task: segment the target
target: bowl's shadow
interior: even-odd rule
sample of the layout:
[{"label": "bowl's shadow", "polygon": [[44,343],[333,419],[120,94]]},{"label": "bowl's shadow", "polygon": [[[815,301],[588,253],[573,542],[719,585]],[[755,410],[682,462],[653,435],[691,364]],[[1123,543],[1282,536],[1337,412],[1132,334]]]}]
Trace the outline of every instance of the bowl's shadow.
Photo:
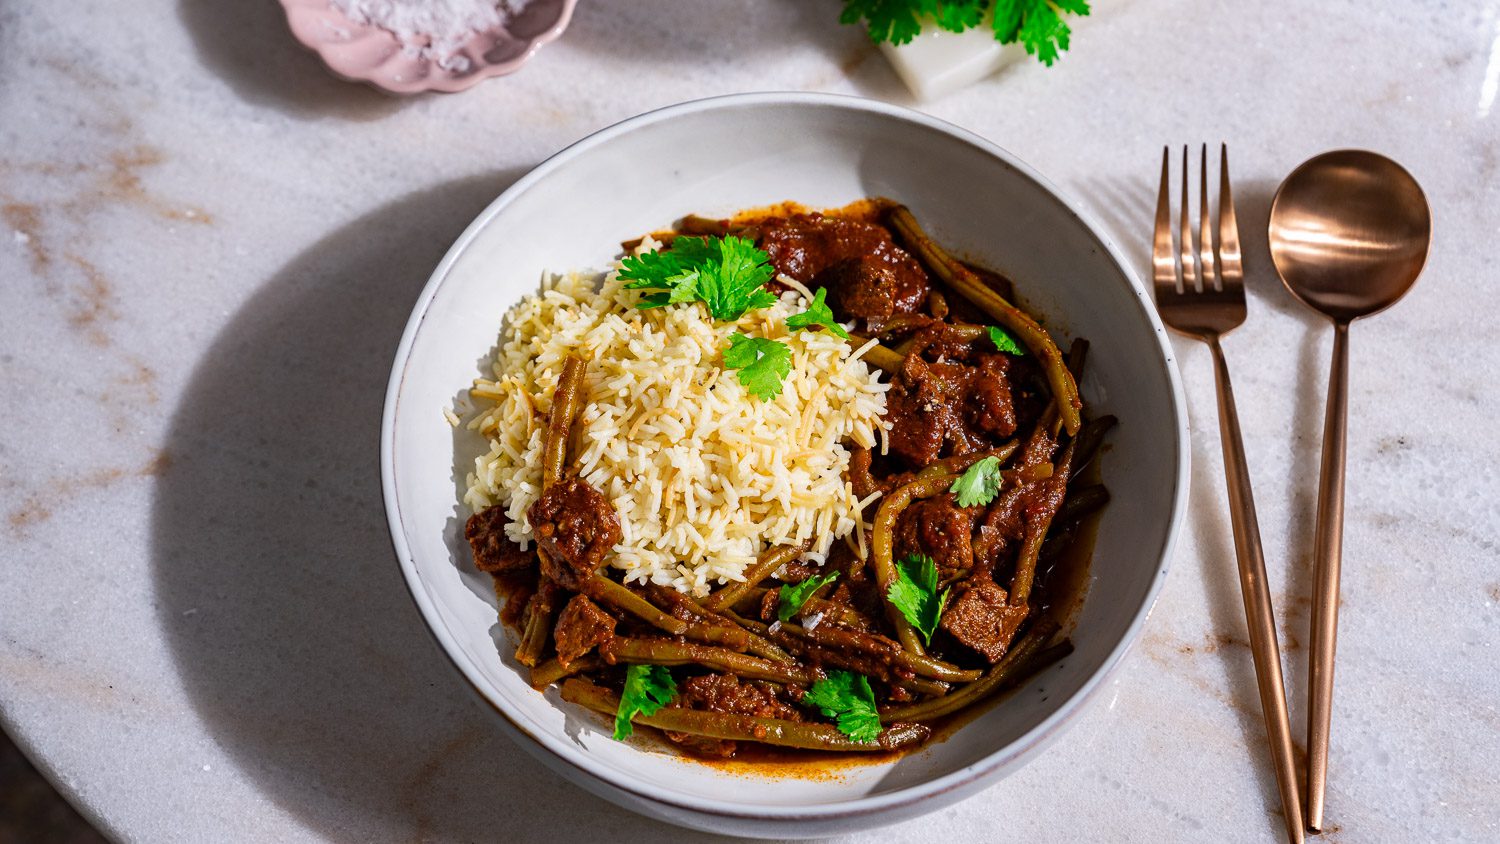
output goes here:
[{"label": "bowl's shadow", "polygon": [[152,516],[154,577],[159,620],[196,714],[262,793],[318,834],[346,840],[574,840],[599,833],[680,840],[691,835],[628,813],[574,788],[502,737],[492,716],[476,705],[425,631],[393,561],[380,492],[378,454],[380,416],[390,361],[413,301],[431,270],[468,221],[520,173],[508,172],[450,183],[394,202],[334,232],[313,246],[269,280],[224,328],[193,375],[166,437],[172,464],[160,482]]}]

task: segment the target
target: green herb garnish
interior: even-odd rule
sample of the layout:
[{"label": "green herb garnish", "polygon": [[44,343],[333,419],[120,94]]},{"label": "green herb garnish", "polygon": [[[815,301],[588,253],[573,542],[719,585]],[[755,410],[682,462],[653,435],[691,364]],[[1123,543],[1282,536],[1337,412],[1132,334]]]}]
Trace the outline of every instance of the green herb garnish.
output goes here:
[{"label": "green herb garnish", "polygon": [[882,728],[873,693],[866,676],[842,670],[830,670],[826,679],[820,680],[813,684],[804,697],[804,703],[817,707],[825,717],[834,718],[839,730],[853,740],[864,743],[873,743],[879,738]]},{"label": "green herb garnish", "polygon": [[960,477],[955,480],[949,491],[955,494],[957,503],[961,507],[969,507],[990,504],[999,493],[1002,482],[1000,460],[995,455],[984,458],[970,466]]},{"label": "green herb garnish", "polygon": [[[992,0],[845,0],[840,22],[851,25],[865,20],[870,37],[877,43],[885,41],[898,45],[908,43],[922,31],[924,20],[931,21],[945,31],[962,32],[982,25],[987,11],[991,10]],[[993,0],[992,29],[996,40],[1003,44],[1020,42],[1028,53],[1050,67],[1059,56],[1059,52],[1068,49],[1071,31],[1062,18],[1068,14],[1086,16],[1091,12],[1087,0]]]},{"label": "green herb garnish", "polygon": [[736,333],[730,336],[730,345],[723,352],[724,365],[727,369],[738,370],[739,381],[751,395],[765,402],[782,393],[782,380],[790,371],[791,367],[789,346],[779,341],[763,338],[755,338]]},{"label": "green herb garnish", "polygon": [[1024,355],[1026,350],[1016,341],[1014,337],[1003,329],[995,326],[990,326],[987,331],[993,344],[998,351],[1014,355]]},{"label": "green herb garnish", "polygon": [[621,741],[633,733],[632,718],[637,714],[649,716],[654,714],[669,702],[676,695],[676,684],[667,666],[632,664],[627,669],[624,686],[614,725],[614,738]]},{"label": "green herb garnish", "polygon": [[716,320],[737,321],[746,311],[771,306],[778,298],[763,286],[773,275],[768,255],[747,238],[728,236],[721,238],[677,238],[668,252],[659,250],[624,258],[618,277],[631,282],[626,289],[653,290],[635,307],[645,309],[701,300]]},{"label": "green herb garnish", "polygon": [[911,626],[922,634],[924,641],[929,643],[952,591],[951,587],[938,595],[938,575],[936,566],[932,558],[926,555],[911,555],[897,565],[897,579],[888,587],[887,598],[902,614]]},{"label": "green herb garnish", "polygon": [[846,340],[850,337],[849,333],[840,325],[836,321],[830,307],[825,303],[826,289],[821,287],[816,292],[814,300],[804,312],[788,317],[786,321],[788,328],[796,329],[801,328],[821,327],[826,329]]},{"label": "green herb garnish", "polygon": [[788,584],[780,587],[777,614],[778,619],[783,622],[789,621],[816,591],[837,578],[839,572],[833,571],[821,577],[811,577],[798,584]]}]

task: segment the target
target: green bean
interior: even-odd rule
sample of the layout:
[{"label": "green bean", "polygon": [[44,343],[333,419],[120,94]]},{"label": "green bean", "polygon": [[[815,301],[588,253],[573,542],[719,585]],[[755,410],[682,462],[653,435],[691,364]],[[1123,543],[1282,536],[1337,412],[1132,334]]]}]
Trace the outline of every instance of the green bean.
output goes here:
[{"label": "green bean", "polygon": [[890,708],[881,713],[882,722],[931,720],[957,711],[982,700],[1001,688],[1008,682],[1022,677],[1021,671],[1029,666],[1031,659],[1058,630],[1058,626],[1048,619],[1039,622],[1013,646],[1003,659],[984,674],[982,678],[938,699],[901,707]]},{"label": "green bean", "polygon": [[[747,741],[786,747],[833,751],[878,752],[897,750],[921,744],[931,736],[931,729],[919,724],[890,724],[873,743],[856,742],[831,725],[754,716],[729,714],[667,706],[652,715],[635,714],[632,722],[664,730],[727,740]],[[620,699],[608,690],[587,681],[574,678],[564,683],[561,692],[564,700],[601,713],[613,715],[619,710]]]},{"label": "green bean", "polygon": [[745,571],[745,577],[743,581],[728,584],[704,600],[702,606],[711,611],[718,611],[735,605],[741,596],[771,575],[783,565],[804,553],[809,546],[809,542],[804,541],[801,545],[783,545],[772,547],[761,554],[760,558]]},{"label": "green bean", "polygon": [[693,213],[684,217],[677,227],[682,233],[701,236],[724,236],[730,233],[732,227],[726,220],[707,218]]},{"label": "green bean", "polygon": [[566,677],[598,668],[602,663],[596,655],[590,654],[574,660],[564,667],[556,658],[550,659],[532,668],[530,676],[530,684],[533,688],[542,689]]},{"label": "green bean", "polygon": [[913,499],[930,497],[948,491],[955,479],[953,474],[942,474],[914,481],[898,488],[883,499],[873,522],[871,541],[871,561],[881,593],[885,599],[887,615],[898,634],[898,638],[907,651],[920,655],[925,653],[920,641],[903,615],[888,599],[890,586],[897,579],[893,555],[894,532],[897,519]]},{"label": "green bean", "polygon": [[958,476],[974,464],[991,456],[995,457],[1003,464],[1016,450],[1019,444],[1014,439],[994,449],[969,453],[965,455],[946,458],[929,464],[916,474],[916,478],[920,480],[940,474],[950,473]]},{"label": "green bean", "polygon": [[1065,427],[1071,435],[1080,428],[1082,404],[1073,377],[1065,365],[1062,354],[1050,336],[1032,317],[1016,307],[987,285],[963,264],[950,256],[927,235],[907,208],[897,205],[891,210],[890,219],[895,229],[934,272],[954,291],[984,311],[1017,336],[1040,361]]},{"label": "green bean", "polygon": [[[1081,379],[1089,347],[1088,341],[1082,338],[1075,338],[1071,343],[1067,359],[1067,367],[1076,385]],[[1043,423],[1051,439],[1057,440],[1061,426],[1060,405],[1055,399],[1046,409],[1042,417]]]},{"label": "green bean", "polygon": [[870,630],[873,626],[869,619],[853,608],[836,602],[819,598],[809,598],[803,605],[804,610],[814,613],[821,612],[829,620],[860,630]]},{"label": "green bean", "polygon": [[[560,590],[554,583],[544,577],[529,603],[527,609],[527,619],[515,657],[523,666],[534,667],[540,662],[552,631],[553,617],[557,609],[557,595]],[[539,555],[543,553],[538,549]]]},{"label": "green bean", "polygon": [[[888,373],[893,374],[900,370],[904,362],[904,355],[877,342],[863,353],[862,359],[871,365]],[[868,337],[854,333],[850,333],[850,341],[856,348],[862,346],[869,341]]]},{"label": "green bean", "polygon": [[1053,526],[1068,527],[1101,508],[1108,503],[1110,496],[1107,488],[1102,485],[1091,485],[1076,489],[1069,494],[1053,519]]},{"label": "green bean", "polygon": [[620,610],[636,616],[655,627],[673,635],[683,635],[688,627],[687,623],[663,612],[648,601],[626,587],[601,574],[597,574],[583,583],[583,592],[597,601],[608,604]]},{"label": "green bean", "polygon": [[820,675],[809,669],[772,662],[723,648],[669,640],[617,637],[600,647],[606,661],[612,664],[620,662],[668,665],[684,665],[695,664],[735,674],[743,678],[763,680],[792,685],[807,685],[816,681]]},{"label": "green bean", "polygon": [[1012,606],[1024,606],[1027,602],[1033,583],[1042,545],[1056,511],[1061,505],[1072,459],[1078,442],[1075,438],[1066,447],[1060,460],[1057,474],[1044,482],[1048,485],[1047,498],[1056,500],[1056,505],[1042,511],[1033,518],[1028,514],[1025,537],[1017,559],[1008,602]]},{"label": "green bean", "polygon": [[924,654],[920,655],[905,651],[899,643],[879,634],[820,624],[813,628],[784,621],[778,628],[778,632],[816,643],[841,653],[859,652],[880,659],[887,659],[892,663],[916,674],[938,680],[953,682],[969,682],[979,679],[983,673],[978,670],[966,670]]},{"label": "green bean", "polygon": [[542,464],[542,482],[544,491],[560,479],[566,462],[567,448],[573,424],[581,402],[585,364],[581,358],[570,354],[566,360],[552,399],[544,446]]},{"label": "green bean", "polygon": [[1078,447],[1071,473],[1074,478],[1093,460],[1102,444],[1105,434],[1117,423],[1117,418],[1111,414],[1087,421],[1076,437]]}]

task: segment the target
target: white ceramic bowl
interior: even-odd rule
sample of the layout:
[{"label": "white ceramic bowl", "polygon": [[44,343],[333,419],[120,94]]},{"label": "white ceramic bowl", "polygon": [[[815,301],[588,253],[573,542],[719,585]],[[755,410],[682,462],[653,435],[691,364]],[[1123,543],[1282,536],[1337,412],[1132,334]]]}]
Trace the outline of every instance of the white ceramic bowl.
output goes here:
[{"label": "white ceramic bowl", "polygon": [[[592,135],[547,160],[494,201],[454,244],[420,296],[397,353],[386,400],[381,453],[384,493],[395,548],[410,591],[432,632],[474,692],[498,713],[497,726],[560,774],[598,796],[672,823],[724,833],[775,837],[823,835],[895,822],[944,807],[993,783],[1041,750],[1075,717],[1136,637],[1158,593],[1183,510],[1188,468],[1186,413],[1171,349],[1148,298],[1116,250],[1082,212],[1015,157],[978,136],[913,111],[862,99],[812,94],[750,94],[686,103],[639,116]],[[789,199],[815,206],[836,206],[873,194],[904,201],[941,242],[1013,277],[1024,300],[1063,336],[1082,335],[1092,342],[1083,392],[1092,412],[1119,416],[1102,469],[1114,496],[1101,521],[1089,590],[1071,636],[1077,650],[947,739],[890,764],[850,767],[826,778],[806,779],[728,773],[683,759],[645,739],[616,743],[597,717],[529,688],[499,636],[489,578],[472,569],[462,537],[458,499],[464,471],[482,447],[477,436],[450,428],[441,412],[486,368],[506,309],[537,286],[542,271],[607,266],[621,242],[692,212],[719,215]]]}]

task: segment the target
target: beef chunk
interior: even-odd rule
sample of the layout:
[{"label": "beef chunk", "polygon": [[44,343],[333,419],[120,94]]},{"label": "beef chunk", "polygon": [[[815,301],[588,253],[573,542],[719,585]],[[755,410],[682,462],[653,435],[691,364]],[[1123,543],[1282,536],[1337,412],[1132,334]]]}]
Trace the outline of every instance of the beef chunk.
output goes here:
[{"label": "beef chunk", "polygon": [[609,501],[589,484],[576,477],[567,477],[550,487],[528,508],[527,517],[543,555],[543,573],[552,580],[575,591],[600,568],[605,557],[622,536],[619,519]]},{"label": "beef chunk", "polygon": [[1007,438],[1013,435],[1017,428],[1017,415],[1007,374],[1010,368],[1010,357],[1003,354],[982,355],[970,378],[966,418],[972,427],[997,438]]},{"label": "beef chunk", "polygon": [[993,665],[1003,657],[1029,611],[1028,607],[1007,605],[1007,591],[992,582],[982,581],[969,585],[942,617],[940,627],[951,634],[954,639],[978,652]]},{"label": "beef chunk", "polygon": [[[805,283],[822,283],[830,289],[830,305],[839,319],[851,319],[858,315],[843,308],[849,306],[870,309],[885,316],[918,312],[924,305],[932,284],[920,263],[910,254],[896,245],[888,230],[875,223],[825,216],[814,213],[765,220],[760,225],[760,245],[777,271]],[[851,260],[868,262],[870,266],[860,271],[859,292],[851,291],[849,296],[831,286],[835,279],[820,280],[819,276],[837,264]],[[839,273],[850,273],[848,267]],[[891,308],[885,309],[887,298]]]},{"label": "beef chunk", "polygon": [[897,522],[895,533],[895,548],[897,559],[903,559],[908,555],[925,554],[933,558],[941,577],[945,579],[972,568],[974,556],[971,544],[973,516],[970,510],[959,507],[952,493],[945,494],[914,502],[903,511]]},{"label": "beef chunk", "polygon": [[[678,698],[671,705],[675,707],[731,714],[773,718],[796,721],[804,720],[802,712],[779,697],[775,688],[769,684],[742,680],[731,674],[708,674],[690,678],[681,685]],[[708,756],[729,757],[734,755],[738,746],[735,741],[715,739],[670,731],[664,731],[667,737],[692,752]]]},{"label": "beef chunk", "polygon": [[877,324],[884,322],[894,312],[897,287],[896,272],[887,264],[868,257],[861,257],[842,260],[830,266],[815,277],[813,283],[828,290],[828,303],[835,313],[846,319],[865,319]]},{"label": "beef chunk", "polygon": [[532,551],[522,549],[507,537],[504,529],[509,522],[504,506],[495,505],[473,514],[467,521],[465,527],[465,536],[471,547],[476,566],[480,571],[492,573],[519,571],[531,566],[536,556]]},{"label": "beef chunk", "polygon": [[565,667],[594,648],[610,640],[613,636],[616,620],[586,597],[582,595],[575,595],[568,603],[559,617],[554,632],[558,661]]}]

